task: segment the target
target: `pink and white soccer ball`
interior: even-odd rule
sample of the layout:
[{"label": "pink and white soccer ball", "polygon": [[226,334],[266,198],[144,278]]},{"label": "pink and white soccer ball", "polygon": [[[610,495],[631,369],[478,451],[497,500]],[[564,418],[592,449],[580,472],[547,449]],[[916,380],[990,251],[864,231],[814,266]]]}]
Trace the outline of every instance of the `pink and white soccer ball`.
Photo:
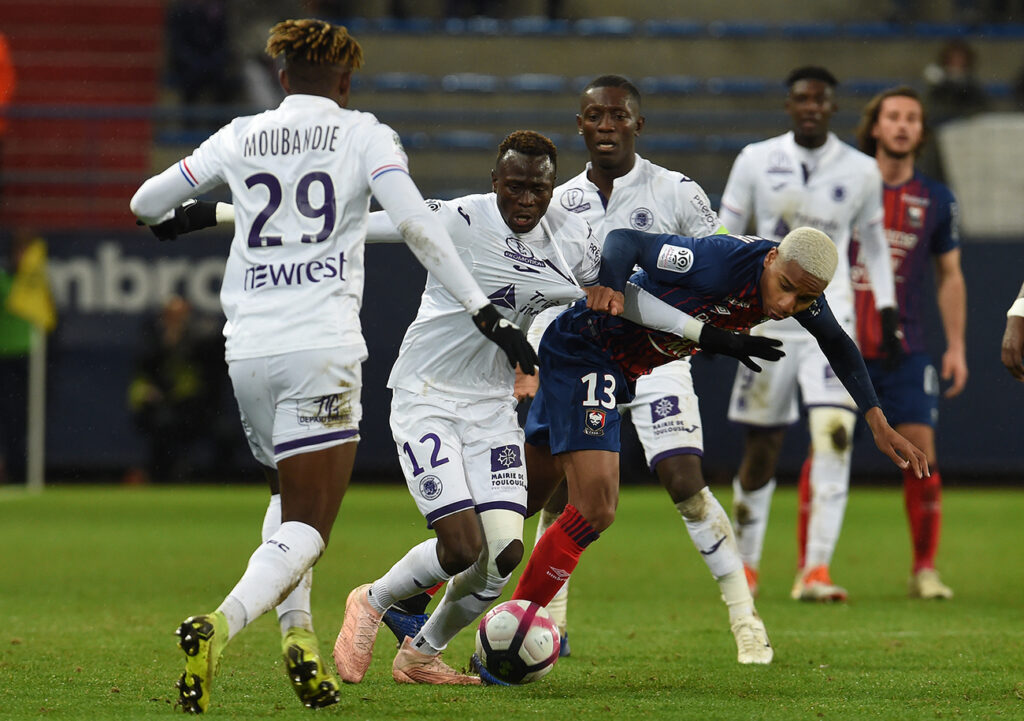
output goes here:
[{"label": "pink and white soccer ball", "polygon": [[550,671],[559,657],[560,639],[558,630],[545,609],[537,604],[523,600],[514,600],[498,604],[481,619],[476,637],[476,652],[484,667],[497,678],[510,684],[523,684],[538,680]]}]

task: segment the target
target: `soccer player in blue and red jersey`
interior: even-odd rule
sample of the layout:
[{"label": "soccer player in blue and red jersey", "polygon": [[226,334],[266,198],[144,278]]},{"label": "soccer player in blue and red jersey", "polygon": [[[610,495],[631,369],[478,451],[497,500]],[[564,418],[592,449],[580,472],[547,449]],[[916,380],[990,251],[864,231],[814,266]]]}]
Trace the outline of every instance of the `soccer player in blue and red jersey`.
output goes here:
[{"label": "soccer player in blue and red jersey", "polygon": [[[951,382],[943,395],[948,398],[962,393],[968,374],[965,353],[966,291],[962,269],[955,199],[949,189],[915,170],[915,159],[923,147],[927,127],[924,109],[916,92],[908,87],[896,87],[880,93],[866,105],[857,133],[860,149],[876,158],[884,183],[885,230],[893,265],[904,355],[898,358],[887,357],[882,342],[882,327],[856,244],[853,248],[852,278],[855,296],[858,341],[873,383],[885,411],[897,430],[927,454],[931,474],[921,479],[904,470],[904,494],[913,547],[913,562],[908,594],[915,598],[936,599],[951,598],[954,592],[941,581],[934,567],[941,526],[941,478],[936,466],[935,433],[941,379]],[[924,320],[927,266],[934,266],[937,301],[947,340],[938,374],[926,350]]]},{"label": "soccer player in blue and red jersey", "polygon": [[[899,466],[921,476],[929,475],[925,455],[889,426],[876,398],[859,350],[834,317],[823,294],[836,269],[839,255],[833,242],[821,231],[803,227],[791,231],[781,242],[747,236],[718,235],[697,239],[623,229],[613,231],[605,238],[599,282],[610,294],[622,290],[628,281],[641,291],[634,298],[648,327],[639,326],[620,317],[598,313],[577,302],[553,322],[542,338],[540,384],[526,423],[526,454],[530,477],[530,510],[537,510],[550,493],[551,466],[565,474],[569,495],[569,505],[536,545],[512,597],[546,605],[570,575],[584,549],[613,522],[618,495],[619,404],[631,401],[636,379],[658,366],[702,349],[736,357],[753,370],[761,370],[752,357],[775,360],[783,356],[778,339],[740,333],[765,321],[795,317],[815,338],[831,366],[864,413],[879,448]],[[699,548],[713,549],[733,533],[729,526],[709,529],[694,539]],[[592,308],[615,312],[615,302],[591,298]],[[643,269],[630,278],[635,264]]]}]

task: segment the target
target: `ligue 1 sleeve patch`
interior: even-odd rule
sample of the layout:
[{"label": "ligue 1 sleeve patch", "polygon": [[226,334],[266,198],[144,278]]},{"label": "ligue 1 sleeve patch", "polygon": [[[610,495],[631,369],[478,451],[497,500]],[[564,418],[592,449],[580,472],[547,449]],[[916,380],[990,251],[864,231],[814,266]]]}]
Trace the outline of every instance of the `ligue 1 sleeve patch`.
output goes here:
[{"label": "ligue 1 sleeve patch", "polygon": [[670,245],[664,245],[659,252],[657,263],[657,267],[662,270],[679,273],[685,273],[692,267],[694,258],[692,249]]}]

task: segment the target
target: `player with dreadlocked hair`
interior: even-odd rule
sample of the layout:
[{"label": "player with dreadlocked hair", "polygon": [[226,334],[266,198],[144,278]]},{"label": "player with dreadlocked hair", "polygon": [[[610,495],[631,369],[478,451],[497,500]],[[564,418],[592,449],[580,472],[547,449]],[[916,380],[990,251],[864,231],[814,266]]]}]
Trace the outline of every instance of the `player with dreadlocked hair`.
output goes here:
[{"label": "player with dreadlocked hair", "polygon": [[[208,709],[213,679],[225,646],[239,631],[276,605],[283,638],[284,665],[294,689],[305,706],[316,708],[337,702],[340,685],[332,669],[322,662],[310,612],[311,568],[323,552],[352,472],[359,435],[361,363],[368,356],[359,321],[364,276],[363,261],[370,196],[376,197],[401,237],[429,272],[473,318],[473,325],[527,373],[533,373],[537,356],[517,326],[503,319],[461,261],[447,231],[428,209],[408,173],[407,159],[397,134],[370,114],[347,109],[352,71],[362,66],[362,49],[343,27],[316,20],[288,20],[273,27],[266,52],[285,61],[278,77],[287,95],[278,108],[253,116],[236,118],[178,163],[146,181],[131,200],[131,210],[163,241],[234,216],[235,230],[220,295],[225,315],[226,359],[250,449],[265,471],[272,495],[263,523],[263,542],[251,555],[245,573],[215,611],[187,618],[177,631],[187,664],[178,684],[183,711],[201,713]],[[231,188],[233,207],[190,199],[225,183]],[[199,562],[211,549],[185,538],[184,551]]]}]

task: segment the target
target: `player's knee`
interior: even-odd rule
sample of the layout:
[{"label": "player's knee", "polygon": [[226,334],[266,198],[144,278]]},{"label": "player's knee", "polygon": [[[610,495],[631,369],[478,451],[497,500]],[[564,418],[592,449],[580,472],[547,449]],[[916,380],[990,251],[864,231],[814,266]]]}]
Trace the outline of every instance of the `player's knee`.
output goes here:
[{"label": "player's knee", "polygon": [[595,531],[602,532],[612,525],[615,519],[615,514],[616,510],[614,504],[610,503],[597,504],[592,505],[586,509],[578,509],[583,516]]},{"label": "player's knee", "polygon": [[521,540],[513,539],[494,559],[494,569],[498,576],[504,578],[509,576],[520,563],[524,554],[524,546]]},{"label": "player's knee", "polygon": [[697,522],[703,521],[706,517],[710,508],[711,491],[706,486],[682,501],[676,504],[685,519],[690,521]]},{"label": "player's knee", "polygon": [[451,575],[455,575],[469,568],[479,557],[482,549],[482,541],[478,538],[474,540],[464,539],[457,543],[449,545],[438,544],[438,560],[445,573]]},{"label": "player's knee", "polygon": [[820,407],[809,410],[808,424],[811,438],[811,445],[814,453],[830,453],[842,455],[851,450],[853,429],[856,422],[856,415],[850,410],[844,408],[828,407]]},{"label": "player's knee", "polygon": [[659,480],[668,493],[674,503],[681,503],[698,493],[706,485],[702,473],[700,456],[693,454],[681,454],[663,459],[655,467]]}]

